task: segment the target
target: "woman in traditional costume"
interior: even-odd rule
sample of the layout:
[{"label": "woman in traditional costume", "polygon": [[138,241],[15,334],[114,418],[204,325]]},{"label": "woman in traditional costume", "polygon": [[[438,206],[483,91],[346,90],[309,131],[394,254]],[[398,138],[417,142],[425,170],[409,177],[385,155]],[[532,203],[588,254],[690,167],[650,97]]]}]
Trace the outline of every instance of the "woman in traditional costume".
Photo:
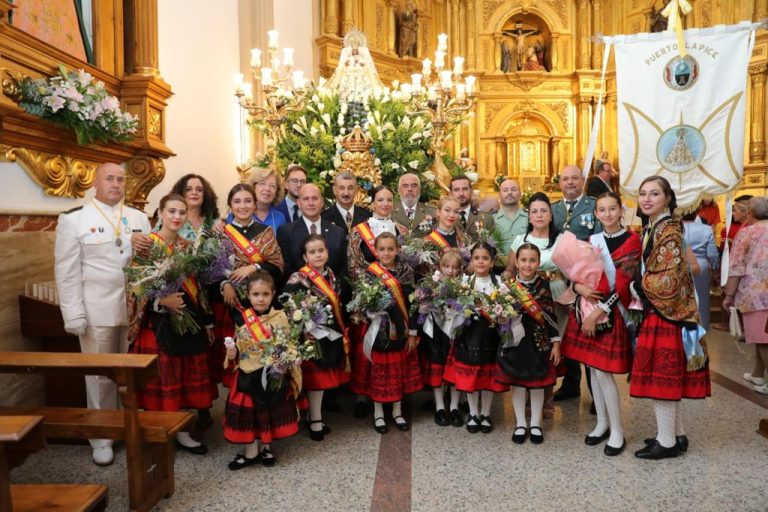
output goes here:
[{"label": "woman in traditional costume", "polygon": [[[594,446],[608,439],[604,452],[608,457],[620,454],[625,446],[621,415],[619,393],[613,374],[626,374],[631,366],[631,340],[629,310],[631,299],[630,286],[640,265],[641,242],[637,235],[621,226],[622,206],[620,197],[615,192],[606,192],[596,199],[595,213],[605,231],[591,236],[590,242],[599,252],[604,270],[595,289],[586,284],[574,284],[573,289],[579,295],[570,313],[563,338],[562,349],[563,356],[584,364],[588,367],[591,375],[592,393],[597,415],[597,426],[584,438],[587,445]],[[582,300],[596,305],[585,318],[582,313]],[[607,322],[597,323],[606,318]]]},{"label": "woman in traditional costume", "polygon": [[[208,312],[206,298],[194,276],[187,276],[183,283],[181,291],[169,294],[154,300],[132,300],[131,312],[130,353],[143,354],[154,354],[158,356],[159,376],[151,380],[138,395],[139,406],[150,411],[178,411],[182,409],[208,410],[214,397],[209,375],[208,356],[209,345],[213,340],[212,317]],[[175,251],[185,249],[190,243],[178,234],[187,219],[187,207],[184,198],[176,194],[169,194],[161,199],[159,209],[160,216],[163,223],[159,231],[149,235],[151,242],[149,254],[164,253],[170,255]],[[178,432],[177,437],[177,447],[196,455],[207,454],[207,446],[191,438],[187,432]],[[184,311],[197,325],[197,330],[178,335],[171,315],[180,315]]]},{"label": "woman in traditional costume", "polygon": [[[645,305],[643,322],[640,326],[631,374],[630,393],[632,397],[653,399],[657,428],[657,437],[646,440],[646,446],[634,454],[639,458],[654,460],[677,456],[688,449],[688,440],[683,428],[681,398],[699,399],[711,396],[710,372],[699,350],[684,348],[683,337],[695,330],[699,319],[692,276],[689,267],[688,256],[695,262],[695,256],[687,254],[680,220],[673,217],[676,201],[674,192],[666,179],[657,175],[644,179],[639,188],[639,204],[643,213],[649,217],[649,223],[642,235],[642,268],[632,285],[634,292],[643,298]],[[696,347],[697,343],[687,343],[688,347]]]},{"label": "woman in traditional costume", "polygon": [[322,418],[322,402],[325,390],[334,389],[350,381],[349,341],[340,298],[341,283],[328,266],[328,252],[325,240],[322,236],[315,234],[308,237],[303,244],[303,252],[306,265],[290,277],[284,289],[284,293],[289,294],[306,290],[331,307],[332,319],[331,324],[322,326],[321,339],[311,332],[304,332],[305,338],[314,342],[319,348],[319,356],[315,359],[302,362],[303,388],[306,392],[309,403],[309,420],[310,438],[316,441],[323,441],[325,433],[331,433]]}]

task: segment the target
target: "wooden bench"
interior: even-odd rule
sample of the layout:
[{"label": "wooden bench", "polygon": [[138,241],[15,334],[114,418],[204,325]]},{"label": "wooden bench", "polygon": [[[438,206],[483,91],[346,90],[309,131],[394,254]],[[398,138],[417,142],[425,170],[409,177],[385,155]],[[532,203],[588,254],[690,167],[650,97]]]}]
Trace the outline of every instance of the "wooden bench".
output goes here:
[{"label": "wooden bench", "polygon": [[0,416],[0,510],[18,512],[47,510],[58,511],[104,511],[107,505],[107,487],[103,485],[46,485],[29,485],[23,484],[9,485],[9,471],[23,462],[28,455],[44,447],[46,443],[43,428],[43,418],[39,416]]},{"label": "wooden bench", "polygon": [[130,511],[149,511],[161,498],[173,496],[174,486],[175,434],[186,429],[194,418],[192,412],[155,412],[138,410],[137,391],[158,374],[157,355],[20,352],[0,352],[0,373],[39,373],[51,377],[58,375],[99,375],[108,377],[117,383],[123,410],[96,410],[77,408],[15,406],[0,408],[0,415],[42,415],[46,438],[99,439],[125,440],[128,473]]}]

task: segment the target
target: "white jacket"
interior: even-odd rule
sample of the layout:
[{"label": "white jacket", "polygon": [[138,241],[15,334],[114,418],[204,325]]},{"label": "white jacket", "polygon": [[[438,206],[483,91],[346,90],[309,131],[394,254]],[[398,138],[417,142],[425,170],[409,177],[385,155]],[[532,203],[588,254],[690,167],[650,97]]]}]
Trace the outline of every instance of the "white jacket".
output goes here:
[{"label": "white jacket", "polygon": [[[133,232],[149,233],[151,228],[147,216],[139,210],[123,205],[121,218],[121,204],[111,207],[95,199],[89,203],[61,214],[58,219],[55,246],[55,275],[62,315],[65,323],[82,318],[91,326],[116,326],[128,324],[124,270],[132,259],[131,236]],[[117,237],[113,225],[118,227],[122,244],[118,247],[115,242]]]}]

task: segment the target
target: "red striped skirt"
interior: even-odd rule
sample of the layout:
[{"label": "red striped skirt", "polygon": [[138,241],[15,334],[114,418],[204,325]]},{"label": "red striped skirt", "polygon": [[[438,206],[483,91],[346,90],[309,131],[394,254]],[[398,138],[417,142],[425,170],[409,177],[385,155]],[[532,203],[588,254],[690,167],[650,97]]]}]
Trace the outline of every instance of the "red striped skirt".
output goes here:
[{"label": "red striped skirt", "polygon": [[302,386],[305,391],[318,391],[336,388],[351,381],[351,373],[344,370],[346,357],[341,359],[341,364],[334,368],[321,368],[313,361],[303,361],[301,366],[302,374]]},{"label": "red striped skirt", "polygon": [[571,308],[561,344],[563,357],[577,361],[595,369],[610,373],[619,374],[627,373],[631,367],[632,358],[630,337],[622,316],[615,307],[612,314],[612,328],[608,331],[597,333],[595,337],[587,336],[582,330],[576,319],[575,312]]},{"label": "red striped skirt", "polygon": [[513,377],[504,372],[501,368],[497,367],[497,380],[501,383],[507,386],[511,386],[522,387],[528,389],[538,389],[550,387],[555,385],[557,378],[560,374],[558,371],[559,367],[555,367],[550,360],[548,361],[547,372],[543,377],[533,380],[524,380]]},{"label": "red striped skirt", "polygon": [[285,389],[285,397],[275,406],[268,408],[259,407],[255,405],[251,396],[238,390],[236,383],[239,372],[236,372],[229,393],[223,416],[223,426],[224,436],[227,441],[238,444],[253,443],[256,439],[265,444],[270,444],[273,440],[288,437],[297,433],[299,429],[299,416],[297,406],[290,389]]},{"label": "red striped skirt", "polygon": [[446,365],[444,364],[434,362],[429,360],[429,359],[424,353],[420,353],[419,356],[421,371],[423,385],[429,387],[433,388],[442,386],[444,382],[444,376]]},{"label": "red striped skirt", "polygon": [[646,317],[640,327],[632,368],[629,394],[633,397],[676,401],[682,398],[697,399],[711,396],[711,385],[708,367],[690,372],[686,370],[687,362],[681,339],[681,328],[664,319],[653,310]]},{"label": "red striped skirt", "polygon": [[363,329],[361,340],[355,344],[356,351],[352,368],[350,388],[353,393],[368,396],[374,401],[384,403],[400,401],[404,395],[419,391],[423,386],[416,349],[408,353],[404,350],[388,352],[381,352],[374,349],[371,354],[372,362],[364,354],[362,340],[366,331]]},{"label": "red striped skirt", "polygon": [[489,390],[495,392],[504,392],[508,390],[508,386],[498,381],[499,372],[495,362],[481,365],[470,365],[462,362],[456,359],[454,353],[454,347],[452,346],[445,366],[444,377],[445,381],[455,385],[457,390],[467,392],[473,392],[481,390]]},{"label": "red striped skirt", "polygon": [[155,333],[150,327],[143,327],[128,352],[136,354],[154,354],[158,356],[159,375],[147,383],[146,387],[137,393],[139,407],[152,411],[177,411],[190,408],[201,409],[210,408],[214,397],[209,376],[209,367],[208,354],[204,352],[199,354],[183,356],[172,356],[160,351],[156,341]]}]

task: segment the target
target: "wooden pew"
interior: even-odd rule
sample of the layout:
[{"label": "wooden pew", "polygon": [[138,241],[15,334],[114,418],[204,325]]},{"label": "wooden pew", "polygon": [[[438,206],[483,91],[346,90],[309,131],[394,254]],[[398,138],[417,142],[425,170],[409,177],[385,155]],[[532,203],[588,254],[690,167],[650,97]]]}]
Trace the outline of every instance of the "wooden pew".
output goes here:
[{"label": "wooden pew", "polygon": [[46,437],[83,439],[96,438],[123,440],[126,448],[130,511],[148,511],[163,497],[170,497],[174,491],[175,434],[188,428],[194,417],[191,412],[155,412],[138,410],[137,391],[158,374],[157,355],[20,352],[0,352],[0,373],[41,373],[50,378],[57,375],[103,375],[117,382],[123,410],[95,410],[76,408],[15,406],[11,407],[0,407],[0,415],[38,415],[43,417]]},{"label": "wooden pew", "polygon": [[43,428],[43,418],[39,416],[0,416],[0,510],[17,512],[46,510],[57,511],[104,511],[107,505],[107,487],[103,485],[57,485],[29,485],[23,484],[9,485],[9,471],[23,462],[28,455],[44,447],[46,443]]}]

